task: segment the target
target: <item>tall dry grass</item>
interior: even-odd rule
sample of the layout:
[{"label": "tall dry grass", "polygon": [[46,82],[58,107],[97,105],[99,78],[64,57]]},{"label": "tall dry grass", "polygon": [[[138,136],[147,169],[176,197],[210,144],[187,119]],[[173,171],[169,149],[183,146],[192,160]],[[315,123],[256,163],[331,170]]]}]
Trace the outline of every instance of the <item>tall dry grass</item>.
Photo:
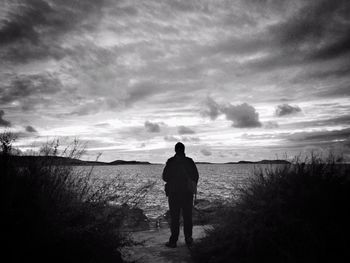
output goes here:
[{"label": "tall dry grass", "polygon": [[309,262],[350,262],[350,253],[348,247],[350,243],[350,182],[349,165],[337,163],[332,156],[326,160],[316,156],[312,156],[303,161],[296,159],[293,164],[267,169],[256,174],[249,185],[241,190],[241,195],[238,201],[232,205],[205,238],[196,244],[193,250],[193,256],[196,262],[237,262]]},{"label": "tall dry grass", "polygon": [[127,211],[124,206],[111,205],[111,202],[118,203],[136,203],[143,198],[149,187],[145,186],[139,191],[132,194],[125,195],[125,188],[119,177],[108,181],[97,181],[92,176],[92,169],[78,170],[71,166],[58,164],[55,157],[78,158],[84,153],[84,146],[77,141],[60,151],[59,141],[54,141],[45,145],[39,153],[46,158],[32,158],[30,162],[19,163],[19,158],[11,155],[12,145],[15,138],[9,133],[0,135],[0,144],[1,148],[0,159],[3,228],[1,237],[4,245],[2,258],[8,257],[7,262],[24,262],[28,261],[41,262],[123,262],[119,249],[131,242],[121,229]]}]

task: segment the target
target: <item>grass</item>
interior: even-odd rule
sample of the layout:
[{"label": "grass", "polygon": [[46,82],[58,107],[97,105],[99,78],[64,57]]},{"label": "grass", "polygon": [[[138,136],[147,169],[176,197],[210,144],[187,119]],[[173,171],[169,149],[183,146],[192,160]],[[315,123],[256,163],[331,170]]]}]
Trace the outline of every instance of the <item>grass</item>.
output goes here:
[{"label": "grass", "polygon": [[[13,139],[9,133],[0,135],[1,146],[0,161],[2,205],[2,223],[3,258],[7,258],[7,262],[25,262],[29,261],[38,262],[123,262],[119,249],[131,241],[120,231],[126,211],[120,206],[113,206],[109,205],[111,201],[122,203],[122,198],[126,198],[121,191],[122,184],[117,179],[108,183],[99,182],[97,187],[93,187],[91,171],[79,172],[71,166],[58,166],[51,163],[50,158],[32,162],[20,168],[11,155]],[[41,154],[49,156],[79,157],[83,152],[83,148],[77,141],[59,153],[59,141],[43,146]]]},{"label": "grass", "polygon": [[226,212],[212,230],[208,231],[207,236],[198,242],[193,249],[193,257],[195,261],[203,263],[210,262],[311,262],[350,262],[350,253],[348,249],[350,242],[350,213],[349,209],[350,193],[349,166],[344,164],[337,164],[334,158],[330,158],[326,161],[312,155],[306,162],[296,161],[291,165],[282,166],[257,173],[247,187],[241,190],[240,198]]}]

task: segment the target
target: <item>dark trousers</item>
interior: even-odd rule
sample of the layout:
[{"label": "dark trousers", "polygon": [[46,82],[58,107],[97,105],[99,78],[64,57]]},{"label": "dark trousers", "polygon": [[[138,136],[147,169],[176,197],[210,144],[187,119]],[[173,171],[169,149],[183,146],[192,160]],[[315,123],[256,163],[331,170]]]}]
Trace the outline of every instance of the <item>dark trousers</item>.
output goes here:
[{"label": "dark trousers", "polygon": [[170,193],[168,198],[171,220],[171,233],[170,242],[177,242],[179,234],[180,221],[180,211],[182,210],[183,221],[184,225],[184,233],[185,239],[192,238],[192,230],[193,226],[192,221],[192,216],[193,194],[191,193]]}]

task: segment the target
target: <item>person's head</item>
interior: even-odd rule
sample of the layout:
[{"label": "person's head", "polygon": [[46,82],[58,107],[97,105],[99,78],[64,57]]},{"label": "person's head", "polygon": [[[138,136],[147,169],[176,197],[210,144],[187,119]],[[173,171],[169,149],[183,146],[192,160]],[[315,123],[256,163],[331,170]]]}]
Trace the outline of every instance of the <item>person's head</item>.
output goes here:
[{"label": "person's head", "polygon": [[175,152],[178,154],[184,154],[185,150],[185,145],[183,143],[179,142],[177,144],[176,142],[175,148]]}]

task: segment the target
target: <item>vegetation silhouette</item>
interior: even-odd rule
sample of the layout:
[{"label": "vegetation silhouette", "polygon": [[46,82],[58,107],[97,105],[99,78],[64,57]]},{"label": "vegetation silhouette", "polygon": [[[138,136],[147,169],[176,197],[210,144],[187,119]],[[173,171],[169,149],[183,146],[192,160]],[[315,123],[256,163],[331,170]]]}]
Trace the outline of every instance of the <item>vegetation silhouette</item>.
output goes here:
[{"label": "vegetation silhouette", "polygon": [[350,215],[349,211],[350,191],[349,164],[338,164],[332,155],[326,161],[318,156],[313,155],[304,161],[297,158],[292,164],[280,166],[276,169],[272,166],[265,171],[261,171],[254,176],[248,187],[241,189],[241,197],[227,209],[224,216],[214,226],[200,242],[196,243],[192,253],[194,260],[201,263],[238,262],[350,262],[350,254],[347,249],[350,242]]},{"label": "vegetation silhouette", "polygon": [[[130,216],[128,206],[122,205],[111,205],[111,202],[122,204],[137,204],[147,191],[146,185],[136,193],[129,192],[125,194],[125,186],[118,176],[106,182],[92,177],[92,168],[79,171],[72,166],[62,165],[57,164],[57,158],[38,158],[19,167],[15,161],[19,159],[12,155],[15,137],[10,133],[2,133],[0,137],[0,159],[1,187],[4,228],[2,232],[4,257],[10,262],[24,262],[28,261],[39,262],[123,262],[120,251],[122,247],[133,243],[125,232],[121,230],[124,224],[124,219]],[[84,145],[76,141],[60,152],[59,140],[45,144],[40,151],[40,155],[49,157],[60,156],[67,158],[79,158],[84,152]]]}]

